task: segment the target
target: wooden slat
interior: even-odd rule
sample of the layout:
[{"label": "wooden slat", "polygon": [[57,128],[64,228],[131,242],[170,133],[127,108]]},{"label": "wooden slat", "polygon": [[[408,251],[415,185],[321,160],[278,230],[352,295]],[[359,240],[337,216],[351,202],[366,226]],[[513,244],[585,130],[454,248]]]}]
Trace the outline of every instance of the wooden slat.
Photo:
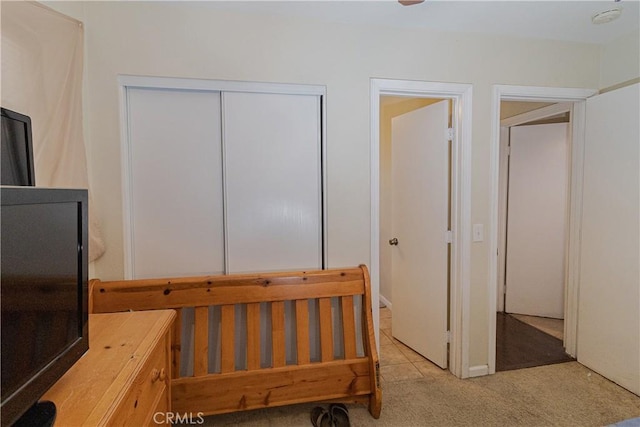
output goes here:
[{"label": "wooden slat", "polygon": [[306,364],[310,363],[309,334],[309,323],[308,300],[297,300],[295,305],[296,307],[296,327],[297,349],[297,361],[298,365]]},{"label": "wooden slat", "polygon": [[[367,358],[359,358],[350,360],[338,360],[321,364],[293,365],[281,368],[265,369],[254,371],[240,371],[228,374],[211,374],[204,377],[181,378],[172,382],[172,411],[178,413],[194,413],[201,412],[207,415],[314,401],[344,398],[346,402],[355,397],[370,394],[371,388]],[[224,389],[224,393],[216,392]]]},{"label": "wooden slat", "polygon": [[99,293],[102,286],[107,285],[111,287],[136,288],[154,288],[160,286],[169,287],[173,289],[187,289],[196,287],[227,286],[241,286],[256,285],[260,286],[308,284],[334,282],[345,282],[357,280],[362,280],[362,271],[356,267],[353,268],[318,270],[303,272],[280,272],[253,274],[242,274],[164,278],[109,281],[101,281],[95,278],[95,286]]},{"label": "wooden slat", "polygon": [[280,301],[271,303],[272,343],[272,366],[275,368],[285,366],[286,362],[285,317],[284,302]]},{"label": "wooden slat", "polygon": [[260,303],[247,304],[247,370],[253,370],[260,369]]},{"label": "wooden slat", "polygon": [[208,287],[176,288],[175,285],[139,286],[132,282],[128,286],[112,283],[101,282],[99,289],[94,298],[94,312],[107,312],[191,307],[201,305],[223,305],[281,301],[354,295],[361,295],[364,291],[362,278],[358,280],[307,284],[303,282],[296,284],[279,285],[271,284],[267,285],[253,284],[242,286],[212,285]]},{"label": "wooden slat", "polygon": [[345,358],[350,359],[356,357],[356,343],[355,322],[354,313],[353,296],[343,296],[341,302],[344,344]]},{"label": "wooden slat", "polygon": [[209,324],[208,317],[209,307],[205,306],[206,307],[195,307],[194,320],[194,376],[200,376],[208,374],[208,354]]},{"label": "wooden slat", "polygon": [[372,301],[370,285],[370,279],[367,267],[362,264],[360,267],[362,271],[365,285],[365,292],[362,301],[363,337],[365,354],[368,358],[372,390],[369,400],[369,411],[376,420],[380,417],[382,401],[382,393],[380,379],[380,365],[377,350],[372,312]]},{"label": "wooden slat", "polygon": [[176,312],[176,318],[174,322],[172,335],[171,348],[172,378],[176,378],[180,377],[181,353],[181,342],[182,328],[183,310],[179,308]]},{"label": "wooden slat", "polygon": [[[151,279],[112,281],[92,280],[94,312],[106,312],[166,308],[189,307],[200,305],[217,305],[289,300],[322,297],[363,294],[362,271],[358,268],[341,269],[321,270],[305,272],[284,272],[244,275],[228,275]],[[247,294],[247,289],[253,290]]]},{"label": "wooden slat", "polygon": [[333,332],[332,321],[331,298],[319,298],[319,317],[321,345],[321,361],[324,362],[330,361],[334,359]]},{"label": "wooden slat", "polygon": [[235,371],[235,305],[225,305],[221,307],[221,372],[226,373]]}]

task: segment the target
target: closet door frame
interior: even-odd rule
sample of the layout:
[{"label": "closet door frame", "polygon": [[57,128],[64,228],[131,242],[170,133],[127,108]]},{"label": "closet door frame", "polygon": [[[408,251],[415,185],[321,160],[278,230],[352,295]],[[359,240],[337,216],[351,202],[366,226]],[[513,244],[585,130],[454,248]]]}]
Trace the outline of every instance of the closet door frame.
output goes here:
[{"label": "closet door frame", "polygon": [[236,92],[318,96],[320,103],[320,161],[321,185],[320,198],[321,214],[322,269],[328,268],[327,263],[328,258],[327,253],[328,246],[327,235],[328,226],[327,219],[326,121],[326,86],[320,85],[292,84],[217,80],[165,77],[138,76],[132,75],[118,75],[120,111],[122,186],[124,270],[125,279],[132,279],[134,275],[132,261],[133,248],[132,233],[132,196],[131,185],[132,165],[130,149],[130,138],[128,126],[128,93],[129,89],[140,88],[173,90],[192,90],[216,92]]}]

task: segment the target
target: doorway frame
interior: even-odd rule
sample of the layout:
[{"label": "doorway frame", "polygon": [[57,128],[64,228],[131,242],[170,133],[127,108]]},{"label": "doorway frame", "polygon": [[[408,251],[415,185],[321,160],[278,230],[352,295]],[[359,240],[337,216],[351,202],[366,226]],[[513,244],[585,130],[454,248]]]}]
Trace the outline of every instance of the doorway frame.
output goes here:
[{"label": "doorway frame", "polygon": [[[380,97],[384,95],[429,98],[451,99],[454,103],[452,122],[454,133],[452,144],[451,220],[452,242],[451,250],[450,293],[451,297],[449,311],[450,333],[449,370],[460,379],[470,377],[469,356],[470,281],[471,201],[471,141],[472,107],[472,84],[466,84],[370,78],[370,153],[371,219],[370,262],[372,297],[373,302],[380,300],[380,153]],[[373,303],[373,313],[376,338],[379,346],[379,304]]]},{"label": "doorway frame", "polygon": [[571,120],[569,206],[565,295],[564,343],[567,354],[577,357],[577,329],[580,256],[579,247],[581,224],[585,132],[586,110],[586,100],[599,92],[593,89],[563,88],[503,85],[494,85],[493,90],[491,110],[491,161],[490,165],[491,179],[491,202],[489,248],[488,318],[488,354],[489,374],[495,373],[496,350],[496,332],[498,273],[498,248],[499,232],[498,228],[499,208],[500,142],[500,101],[526,101],[559,103],[564,102],[573,103]]}]

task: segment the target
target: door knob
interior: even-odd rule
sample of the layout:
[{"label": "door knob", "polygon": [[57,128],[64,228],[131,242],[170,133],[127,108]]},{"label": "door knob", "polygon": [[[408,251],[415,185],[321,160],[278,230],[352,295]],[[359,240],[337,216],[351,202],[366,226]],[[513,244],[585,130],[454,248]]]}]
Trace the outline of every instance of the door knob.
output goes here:
[{"label": "door knob", "polygon": [[389,240],[389,244],[392,245],[398,245],[398,240],[397,238],[393,238]]}]

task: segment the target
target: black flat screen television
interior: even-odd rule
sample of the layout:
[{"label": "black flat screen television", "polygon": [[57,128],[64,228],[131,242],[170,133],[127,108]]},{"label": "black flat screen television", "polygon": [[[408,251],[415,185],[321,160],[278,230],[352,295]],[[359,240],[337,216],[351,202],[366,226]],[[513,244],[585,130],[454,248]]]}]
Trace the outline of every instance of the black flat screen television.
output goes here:
[{"label": "black flat screen television", "polygon": [[0,109],[1,123],[1,134],[0,142],[1,150],[0,155],[1,167],[0,172],[2,185],[21,186],[35,186],[34,162],[31,121],[28,116],[9,110],[2,108]]},{"label": "black flat screen television", "polygon": [[1,293],[1,361],[1,426],[11,425],[36,403],[41,397],[88,349],[88,201],[87,190],[38,188],[34,187],[4,187],[0,188],[1,202],[1,271],[0,289]]}]

